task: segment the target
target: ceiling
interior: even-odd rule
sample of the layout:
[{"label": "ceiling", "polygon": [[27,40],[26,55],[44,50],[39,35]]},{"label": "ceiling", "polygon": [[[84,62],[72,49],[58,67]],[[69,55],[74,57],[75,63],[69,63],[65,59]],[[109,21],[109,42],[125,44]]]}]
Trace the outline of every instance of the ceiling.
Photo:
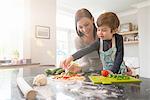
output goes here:
[{"label": "ceiling", "polygon": [[75,13],[75,11],[81,8],[87,8],[89,10],[93,13],[97,13],[105,11],[112,11],[118,13],[126,10],[133,9],[132,5],[145,1],[149,1],[147,0],[57,0],[57,6],[58,10],[62,10],[70,13]]}]

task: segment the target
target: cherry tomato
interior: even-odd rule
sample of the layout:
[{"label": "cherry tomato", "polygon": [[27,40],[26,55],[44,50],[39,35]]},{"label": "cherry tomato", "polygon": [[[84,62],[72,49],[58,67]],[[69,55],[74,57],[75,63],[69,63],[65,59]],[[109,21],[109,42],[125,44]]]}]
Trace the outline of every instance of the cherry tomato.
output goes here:
[{"label": "cherry tomato", "polygon": [[109,74],[110,73],[106,70],[102,70],[101,73],[101,75],[107,77]]}]

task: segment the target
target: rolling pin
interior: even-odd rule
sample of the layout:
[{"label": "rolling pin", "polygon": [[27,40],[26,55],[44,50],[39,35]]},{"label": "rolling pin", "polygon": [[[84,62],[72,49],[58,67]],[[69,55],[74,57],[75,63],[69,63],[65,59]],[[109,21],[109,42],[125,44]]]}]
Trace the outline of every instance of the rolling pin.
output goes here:
[{"label": "rolling pin", "polygon": [[17,84],[24,96],[27,100],[35,100],[36,98],[37,91],[36,91],[30,86],[29,85],[23,78],[24,77],[18,77],[17,80]]}]

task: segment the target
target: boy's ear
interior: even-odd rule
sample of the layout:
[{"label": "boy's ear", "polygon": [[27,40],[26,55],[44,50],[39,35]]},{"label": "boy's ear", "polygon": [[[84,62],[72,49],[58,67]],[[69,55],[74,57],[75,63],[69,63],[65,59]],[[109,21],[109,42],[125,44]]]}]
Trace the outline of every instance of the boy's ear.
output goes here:
[{"label": "boy's ear", "polygon": [[117,28],[112,31],[116,33],[117,31],[118,33],[118,28]]}]

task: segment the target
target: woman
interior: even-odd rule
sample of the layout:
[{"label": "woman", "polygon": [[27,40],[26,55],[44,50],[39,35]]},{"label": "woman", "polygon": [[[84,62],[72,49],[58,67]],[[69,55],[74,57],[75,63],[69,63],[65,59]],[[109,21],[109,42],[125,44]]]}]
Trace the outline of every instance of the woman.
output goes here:
[{"label": "woman", "polygon": [[[80,9],[76,12],[75,17],[75,22],[76,30],[78,37],[75,38],[75,46],[77,50],[84,48],[94,42],[97,38],[96,32],[97,30],[95,25],[93,16],[92,15],[87,9],[83,8],[81,9]],[[99,55],[97,51],[95,51],[85,56],[80,59],[79,60],[79,65],[78,69],[72,69],[73,71],[77,70],[75,71],[80,71],[82,70],[83,72],[96,71],[101,70],[102,66],[101,62],[99,58]],[[61,66],[66,67],[62,64],[64,64],[64,61],[62,61],[60,65]]]}]

